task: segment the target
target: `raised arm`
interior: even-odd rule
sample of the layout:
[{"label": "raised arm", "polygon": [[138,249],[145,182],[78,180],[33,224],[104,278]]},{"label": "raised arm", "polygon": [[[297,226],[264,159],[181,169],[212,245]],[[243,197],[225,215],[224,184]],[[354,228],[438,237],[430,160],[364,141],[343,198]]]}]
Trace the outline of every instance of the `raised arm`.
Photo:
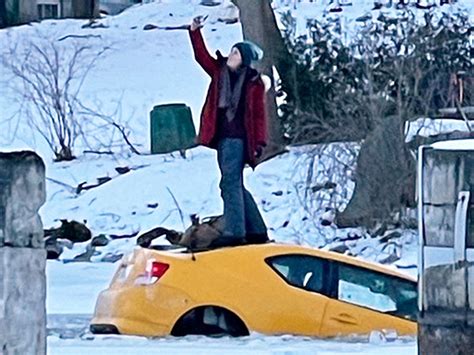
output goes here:
[{"label": "raised arm", "polygon": [[204,41],[201,31],[199,27],[195,28],[192,26],[190,26],[189,31],[195,59],[207,73],[211,76],[219,67],[217,59],[213,58],[209,53]]}]

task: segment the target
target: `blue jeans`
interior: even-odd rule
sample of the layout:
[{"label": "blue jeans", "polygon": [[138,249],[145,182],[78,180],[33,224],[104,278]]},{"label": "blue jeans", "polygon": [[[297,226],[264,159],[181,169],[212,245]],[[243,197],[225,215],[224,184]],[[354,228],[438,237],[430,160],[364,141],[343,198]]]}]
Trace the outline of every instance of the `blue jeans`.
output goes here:
[{"label": "blue jeans", "polygon": [[252,196],[245,188],[243,182],[243,176],[245,148],[243,140],[238,138],[223,138],[218,143],[217,151],[218,163],[221,174],[221,180],[219,185],[224,205],[224,237],[231,237],[242,238],[249,234],[266,234],[266,227],[264,221]]}]

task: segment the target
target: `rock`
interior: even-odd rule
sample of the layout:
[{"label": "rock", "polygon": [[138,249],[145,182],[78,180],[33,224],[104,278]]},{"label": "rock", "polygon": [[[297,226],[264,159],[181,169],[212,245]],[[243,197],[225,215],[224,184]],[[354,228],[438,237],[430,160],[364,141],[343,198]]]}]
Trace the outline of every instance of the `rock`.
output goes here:
[{"label": "rock", "polygon": [[329,181],[328,181],[323,184],[317,184],[311,187],[312,192],[314,193],[324,189],[333,189],[337,187],[337,184],[333,182]]},{"label": "rock", "polygon": [[45,236],[49,236],[53,237],[57,239],[65,239],[69,240],[74,243],[78,243],[87,241],[92,238],[92,234],[85,224],[75,221],[61,220],[61,226],[58,228],[49,229],[44,231]]},{"label": "rock", "polygon": [[368,21],[372,19],[372,16],[369,14],[365,15],[364,15],[357,18],[356,19],[355,21],[360,22],[364,22]]},{"label": "rock", "polygon": [[330,8],[329,11],[331,13],[338,13],[343,11],[342,7],[336,6],[337,7]]},{"label": "rock", "polygon": [[223,23],[226,24],[234,24],[239,22],[239,18],[219,18],[218,21]]},{"label": "rock", "polygon": [[115,254],[111,253],[107,253],[104,257],[102,257],[101,261],[104,262],[108,262],[115,263],[115,262],[120,260],[123,256],[123,254],[121,253]]},{"label": "rock", "polygon": [[90,22],[81,26],[82,29],[89,28],[93,29],[102,28],[108,28],[108,26],[107,26],[102,23],[94,21],[90,21]]},{"label": "rock", "polygon": [[120,174],[125,174],[129,172],[130,172],[131,169],[129,167],[125,166],[126,167],[116,167],[115,170]]},{"label": "rock", "polygon": [[349,249],[345,244],[342,244],[335,246],[331,248],[330,247],[330,252],[331,251],[343,254],[350,250]]},{"label": "rock", "polygon": [[322,219],[321,221],[321,225],[326,227],[331,225],[333,223],[325,219]]},{"label": "rock", "polygon": [[397,230],[386,235],[379,239],[380,243],[385,243],[391,240],[392,239],[399,238],[403,235],[399,232]]},{"label": "rock", "polygon": [[157,29],[158,27],[158,26],[151,24],[146,24],[143,28],[143,30],[150,30]]},{"label": "rock", "polygon": [[338,241],[342,242],[358,240],[362,238],[361,236],[355,233],[348,233],[346,237],[337,238]]},{"label": "rock", "polygon": [[[139,232],[138,231],[130,234],[117,235],[113,234],[109,235],[110,238],[114,240],[117,239],[121,239],[132,238],[138,235]],[[135,213],[131,212],[133,213],[131,214],[137,214]]]},{"label": "rock", "polygon": [[48,229],[44,229],[43,231],[43,235],[45,242],[48,237],[54,236],[54,234],[57,229],[58,228],[52,228]]},{"label": "rock", "polygon": [[379,259],[379,261],[378,262],[382,264],[391,264],[401,259],[400,258],[396,253],[392,253],[386,257]]},{"label": "rock", "polygon": [[370,233],[370,234],[372,238],[376,238],[376,237],[384,235],[388,228],[387,223],[383,222],[378,228],[377,227],[373,233]]},{"label": "rock", "polygon": [[112,178],[107,176],[105,177],[101,177],[97,178],[98,184],[101,185],[112,180]]},{"label": "rock", "polygon": [[320,222],[322,226],[329,226],[334,222],[335,216],[335,212],[329,209],[327,209],[321,216],[321,222]]},{"label": "rock", "polygon": [[91,246],[95,247],[99,247],[108,245],[109,244],[109,240],[104,234],[100,234],[92,239],[91,244]]},{"label": "rock", "polygon": [[62,253],[64,249],[62,245],[58,242],[56,238],[52,237],[45,240],[45,247],[47,254],[47,259],[54,260],[58,259],[59,257]]},{"label": "rock", "polygon": [[84,341],[93,341],[95,338],[96,337],[92,334],[88,332],[84,332],[84,333],[80,335],[80,339]]},{"label": "rock", "polygon": [[211,7],[220,5],[221,3],[220,1],[212,0],[201,0],[200,5],[204,6],[208,6]]}]

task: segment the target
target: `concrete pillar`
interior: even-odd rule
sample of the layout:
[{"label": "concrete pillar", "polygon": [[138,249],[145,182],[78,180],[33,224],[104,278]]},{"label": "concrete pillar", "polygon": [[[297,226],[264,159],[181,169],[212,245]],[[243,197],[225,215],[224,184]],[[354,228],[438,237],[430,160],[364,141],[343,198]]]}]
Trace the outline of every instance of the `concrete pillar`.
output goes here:
[{"label": "concrete pillar", "polygon": [[458,149],[452,149],[456,145],[442,142],[420,148],[419,158],[419,231],[420,235],[419,296],[419,328],[418,345],[419,355],[442,355],[449,354],[464,355],[473,354],[474,344],[474,140],[467,144],[458,144]]},{"label": "concrete pillar", "polygon": [[46,354],[46,281],[45,271],[46,263],[46,252],[44,248],[43,229],[38,211],[45,201],[45,167],[42,161],[34,152],[20,152],[18,153],[0,153],[0,348],[3,355],[41,355]]}]

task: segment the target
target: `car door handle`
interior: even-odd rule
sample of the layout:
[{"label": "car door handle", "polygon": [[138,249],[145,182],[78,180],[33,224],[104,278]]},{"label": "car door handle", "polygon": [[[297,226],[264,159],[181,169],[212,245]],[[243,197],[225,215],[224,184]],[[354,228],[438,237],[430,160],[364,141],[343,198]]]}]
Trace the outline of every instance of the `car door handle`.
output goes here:
[{"label": "car door handle", "polygon": [[346,313],[341,313],[336,316],[329,318],[332,320],[334,320],[341,323],[352,325],[357,325],[358,323],[356,319],[350,315]]}]

